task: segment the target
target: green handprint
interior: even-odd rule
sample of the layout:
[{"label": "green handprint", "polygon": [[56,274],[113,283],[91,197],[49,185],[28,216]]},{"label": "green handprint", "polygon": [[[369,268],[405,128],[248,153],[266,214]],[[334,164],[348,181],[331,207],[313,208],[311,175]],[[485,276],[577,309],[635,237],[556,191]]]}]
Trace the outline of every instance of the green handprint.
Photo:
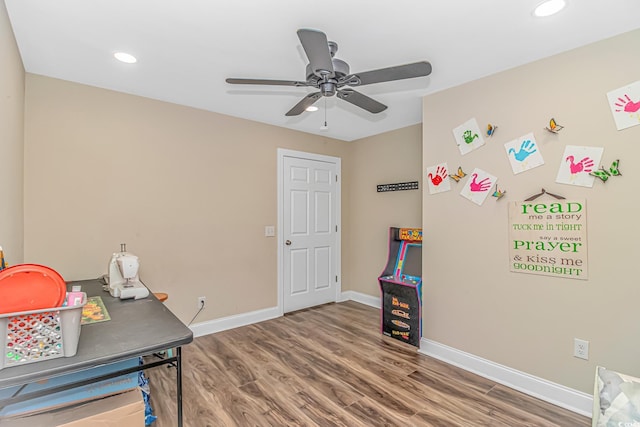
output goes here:
[{"label": "green handprint", "polygon": [[470,130],[466,130],[463,134],[463,138],[466,143],[468,144],[472,143],[474,139],[479,137],[478,134],[473,134],[472,136],[472,131]]}]

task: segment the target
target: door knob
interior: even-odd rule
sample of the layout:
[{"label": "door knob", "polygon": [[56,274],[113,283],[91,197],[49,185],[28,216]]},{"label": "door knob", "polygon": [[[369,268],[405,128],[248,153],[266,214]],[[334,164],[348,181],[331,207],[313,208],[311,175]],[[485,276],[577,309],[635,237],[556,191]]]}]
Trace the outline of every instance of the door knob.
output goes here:
[{"label": "door knob", "polygon": [[286,240],[285,243],[288,247],[289,244],[290,246],[292,242],[290,240]]}]

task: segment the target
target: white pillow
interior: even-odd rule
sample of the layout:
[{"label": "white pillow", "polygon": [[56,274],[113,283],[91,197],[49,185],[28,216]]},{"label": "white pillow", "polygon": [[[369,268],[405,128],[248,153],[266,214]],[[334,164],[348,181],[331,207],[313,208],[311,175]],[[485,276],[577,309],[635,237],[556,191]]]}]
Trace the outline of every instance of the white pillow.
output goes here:
[{"label": "white pillow", "polygon": [[596,371],[594,389],[594,402],[592,423],[592,427],[640,427],[640,379],[626,375],[601,367],[597,367]]}]

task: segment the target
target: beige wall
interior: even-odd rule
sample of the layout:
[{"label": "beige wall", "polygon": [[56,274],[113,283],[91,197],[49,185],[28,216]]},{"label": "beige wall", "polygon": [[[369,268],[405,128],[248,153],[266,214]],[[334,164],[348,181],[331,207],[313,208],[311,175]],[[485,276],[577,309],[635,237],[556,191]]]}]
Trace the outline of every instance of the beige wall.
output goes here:
[{"label": "beige wall", "polygon": [[[35,75],[26,74],[25,173],[25,260],[53,267],[69,280],[97,277],[105,273],[110,254],[119,250],[121,241],[141,259],[141,277],[152,290],[169,292],[168,306],[186,323],[195,315],[198,296],[207,296],[207,307],[196,322],[277,306],[277,239],[264,237],[264,226],[277,224],[277,147],[342,157],[342,170],[351,168],[347,145],[342,142],[190,108]],[[343,178],[343,224],[349,213],[349,181]],[[348,242],[343,242],[343,272],[348,270]]]},{"label": "beige wall", "polygon": [[347,143],[152,100],[35,75],[27,74],[25,245],[26,261],[52,266],[68,280],[97,277],[105,273],[108,259],[122,241],[141,258],[141,276],[152,290],[170,292],[169,307],[186,323],[195,312],[197,296],[207,296],[207,309],[197,318],[196,323],[277,305],[276,239],[263,237],[265,225],[276,225],[276,148],[285,148],[342,157],[342,291],[352,290],[378,297],[377,278],[386,263],[388,226],[421,226],[421,191],[376,193],[376,184],[420,180],[421,160],[421,125],[411,127]]},{"label": "beige wall", "polygon": [[[507,190],[506,196],[498,201],[489,197],[481,208],[458,195],[462,184],[452,183],[453,191],[432,196],[423,188],[423,225],[425,232],[424,273],[424,334],[427,338],[484,358],[587,393],[592,393],[594,369],[599,364],[640,377],[640,323],[637,318],[640,288],[636,271],[638,228],[638,189],[640,182],[636,161],[640,156],[640,125],[617,132],[605,93],[638,80],[640,67],[640,30],[620,36],[428,96],[424,100],[423,167],[446,161],[451,169],[461,165],[467,173],[477,166],[498,177],[500,186]],[[585,198],[587,202],[589,280],[583,281],[513,273],[509,272],[508,253],[507,206],[509,201],[521,201],[542,189],[570,198]],[[603,165],[620,157],[623,176],[586,188],[554,183],[565,145],[604,146]],[[512,174],[503,144],[532,131],[545,158],[545,165],[518,175]],[[473,116],[483,128],[489,122],[499,125],[495,136],[483,147],[464,156],[459,154],[452,135],[452,129]],[[590,360],[586,361],[572,357],[574,336],[590,341]],[[543,130],[552,115],[565,127],[557,136]]]},{"label": "beige wall", "polygon": [[23,161],[24,157],[23,140],[24,106],[24,70],[8,18],[3,0],[0,4],[0,194],[2,198],[0,205],[0,246],[3,247],[7,263],[12,264],[22,263],[23,258]]},{"label": "beige wall", "polygon": [[351,244],[348,283],[348,289],[376,297],[380,295],[377,279],[386,265],[388,254],[388,227],[421,227],[421,207],[422,195],[420,190],[413,190],[377,193],[377,184],[418,181],[423,185],[421,178],[422,126],[416,125],[352,142],[351,167],[344,172],[348,174],[351,187],[351,202],[349,219],[348,240]]}]

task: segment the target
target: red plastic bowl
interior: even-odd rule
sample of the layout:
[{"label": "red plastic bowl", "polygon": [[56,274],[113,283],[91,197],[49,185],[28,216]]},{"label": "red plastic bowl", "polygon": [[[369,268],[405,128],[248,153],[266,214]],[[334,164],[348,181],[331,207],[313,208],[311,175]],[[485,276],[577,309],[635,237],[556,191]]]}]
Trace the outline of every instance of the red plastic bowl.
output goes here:
[{"label": "red plastic bowl", "polygon": [[48,267],[35,264],[18,264],[0,271],[0,314],[35,310],[58,307],[62,305],[66,296],[66,283],[59,273]]}]

